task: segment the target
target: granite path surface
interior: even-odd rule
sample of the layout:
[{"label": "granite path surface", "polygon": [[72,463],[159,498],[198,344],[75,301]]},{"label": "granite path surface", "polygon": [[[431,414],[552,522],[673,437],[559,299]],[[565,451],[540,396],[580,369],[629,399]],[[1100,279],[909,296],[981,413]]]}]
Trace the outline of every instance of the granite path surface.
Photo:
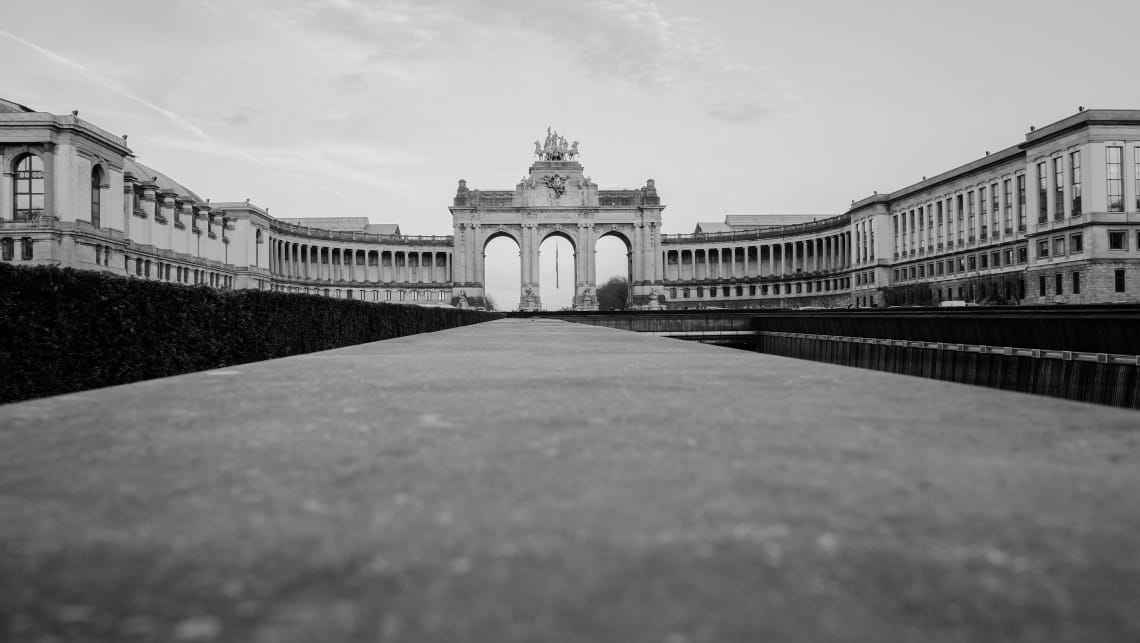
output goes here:
[{"label": "granite path surface", "polygon": [[549,320],[504,320],[469,327],[0,407],[0,641],[106,641],[359,642],[366,641],[594,642],[831,641],[1140,641],[1140,414],[1130,411],[776,357]]}]

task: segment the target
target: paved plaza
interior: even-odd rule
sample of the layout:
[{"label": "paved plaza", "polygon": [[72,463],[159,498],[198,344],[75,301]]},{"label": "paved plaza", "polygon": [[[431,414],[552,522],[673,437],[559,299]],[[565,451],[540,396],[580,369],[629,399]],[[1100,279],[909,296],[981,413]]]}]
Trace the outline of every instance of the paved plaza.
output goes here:
[{"label": "paved plaza", "polygon": [[0,407],[0,641],[226,641],[235,643],[385,641],[572,642],[870,641],[963,642],[1127,641],[1140,639],[1140,413],[765,355],[550,320],[516,319]]}]

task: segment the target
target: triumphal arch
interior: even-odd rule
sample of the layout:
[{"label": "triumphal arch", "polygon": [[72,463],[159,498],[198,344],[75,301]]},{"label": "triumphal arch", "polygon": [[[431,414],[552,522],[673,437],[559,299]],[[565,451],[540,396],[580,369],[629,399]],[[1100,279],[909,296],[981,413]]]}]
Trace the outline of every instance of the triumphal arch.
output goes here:
[{"label": "triumphal arch", "polygon": [[484,261],[486,244],[499,236],[511,237],[520,247],[519,310],[542,310],[539,276],[539,249],[544,240],[554,235],[568,239],[575,252],[575,310],[597,310],[595,248],[599,238],[612,235],[622,240],[627,246],[631,289],[630,306],[641,309],[661,307],[664,273],[660,246],[661,204],[652,178],[640,189],[602,190],[585,175],[579,160],[578,142],[569,143],[549,127],[545,143],[535,141],[535,160],[528,173],[512,190],[469,190],[465,180],[460,180],[451,210],[454,228],[453,273],[453,300],[460,306],[480,306],[485,296]]}]

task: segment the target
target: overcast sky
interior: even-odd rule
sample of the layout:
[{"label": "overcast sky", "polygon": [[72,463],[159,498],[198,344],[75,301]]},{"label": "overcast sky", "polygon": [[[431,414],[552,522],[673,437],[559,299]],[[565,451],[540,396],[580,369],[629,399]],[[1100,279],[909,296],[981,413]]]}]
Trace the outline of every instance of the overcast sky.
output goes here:
[{"label": "overcast sky", "polygon": [[937,2],[881,0],[802,2],[639,0],[100,0],[4,2],[0,31],[0,95],[38,110],[64,114],[79,108],[81,117],[115,133],[127,133],[137,158],[213,200],[251,200],[281,217],[363,215],[378,223],[398,223],[406,234],[451,234],[448,206],[460,177],[473,188],[510,189],[525,173],[548,124],[579,145],[585,170],[602,189],[636,187],[653,177],[663,201],[666,233],[690,232],[697,221],[722,220],[725,213],[841,213],[853,199],[898,188],[1022,140],[1029,126],[1046,124],[1087,108],[1140,108],[1140,51],[1135,26],[1140,23],[1140,2],[1125,0],[1055,3],[1008,0]]},{"label": "overcast sky", "polygon": [[1021,140],[1030,124],[1043,124],[1088,107],[1140,107],[1136,26],[1140,21],[1140,2],[1118,1],[1058,5],[1040,2],[756,2],[652,0],[442,0],[388,1],[352,0],[42,0],[5,3],[0,31],[0,94],[36,109],[63,114],[78,108],[82,117],[115,133],[127,133],[138,158],[214,200],[252,200],[281,216],[366,215],[376,222],[395,222],[408,233],[449,234],[448,206],[459,177],[480,189],[510,188],[524,175],[547,124],[580,143],[585,170],[603,188],[635,187],[654,177],[664,201],[666,232],[688,232],[698,220],[719,220],[728,213],[837,213],[874,190],[889,191]]}]

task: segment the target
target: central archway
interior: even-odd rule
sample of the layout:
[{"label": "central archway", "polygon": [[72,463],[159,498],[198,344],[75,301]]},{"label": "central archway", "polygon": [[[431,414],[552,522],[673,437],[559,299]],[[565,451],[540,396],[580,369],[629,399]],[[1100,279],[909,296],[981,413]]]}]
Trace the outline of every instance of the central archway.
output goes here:
[{"label": "central archway", "polygon": [[539,285],[542,308],[551,311],[567,310],[575,308],[575,296],[580,285],[578,278],[577,250],[573,239],[566,232],[556,231],[548,234],[543,238],[539,247]]}]

